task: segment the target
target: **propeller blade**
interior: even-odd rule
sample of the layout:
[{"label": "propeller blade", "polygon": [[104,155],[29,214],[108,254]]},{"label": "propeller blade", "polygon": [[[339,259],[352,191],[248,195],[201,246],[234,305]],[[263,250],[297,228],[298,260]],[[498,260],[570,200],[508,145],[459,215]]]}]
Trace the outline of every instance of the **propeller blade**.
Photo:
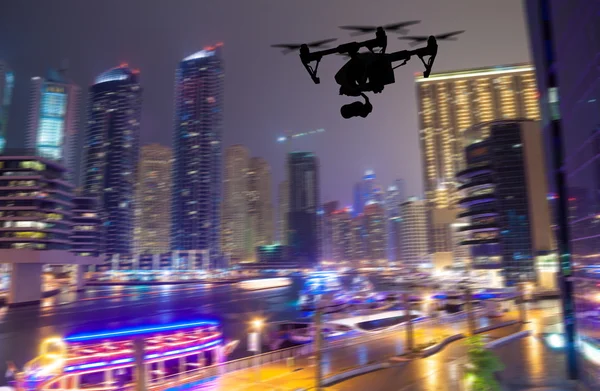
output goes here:
[{"label": "propeller blade", "polygon": [[407,30],[404,28],[413,25],[418,24],[422,21],[407,21],[405,22],[401,22],[382,26],[384,30],[389,31],[400,32],[404,32]]},{"label": "propeller blade", "polygon": [[428,40],[428,37],[420,36],[406,36],[402,37],[398,37],[398,39],[402,40],[406,40],[410,41],[409,44],[409,46],[413,47]]},{"label": "propeller blade", "polygon": [[[326,44],[333,42],[337,40],[336,38],[332,38],[330,39],[326,39],[309,43],[306,45],[309,47],[320,47]],[[298,47],[300,47],[299,45]]]},{"label": "propeller blade", "polygon": [[457,35],[461,34],[465,32],[465,30],[460,30],[462,31],[455,31],[443,34],[440,34],[435,36],[437,40],[438,39],[443,40],[451,38]]}]

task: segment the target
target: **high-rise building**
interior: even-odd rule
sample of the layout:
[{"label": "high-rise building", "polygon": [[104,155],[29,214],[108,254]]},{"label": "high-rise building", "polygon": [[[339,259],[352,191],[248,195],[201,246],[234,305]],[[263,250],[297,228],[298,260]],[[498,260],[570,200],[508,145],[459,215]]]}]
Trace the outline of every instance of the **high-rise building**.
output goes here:
[{"label": "high-rise building", "polygon": [[0,152],[1,154],[6,145],[6,139],[9,111],[11,104],[15,79],[14,74],[5,62],[0,61]]},{"label": "high-rise building", "polygon": [[319,261],[319,239],[317,214],[319,206],[319,173],[318,158],[311,152],[293,152],[288,155],[289,201],[288,226],[288,245],[291,249],[291,255],[297,263],[308,266],[316,265]]},{"label": "high-rise building", "polygon": [[174,148],[171,241],[172,248],[176,250],[207,250],[212,263],[217,262],[221,255],[220,225],[221,205],[222,128],[223,124],[224,66],[221,54],[221,45],[206,48],[183,59],[177,68],[175,87],[175,96],[176,102],[173,147]]},{"label": "high-rise building", "polygon": [[135,242],[136,253],[144,253],[157,254],[164,253],[170,250],[169,236],[170,230],[171,188],[172,158],[172,152],[171,148],[158,144],[149,144],[141,147],[140,159],[139,163],[135,205],[136,209]]},{"label": "high-rise building", "polygon": [[333,260],[333,213],[337,211],[339,206],[339,201],[330,201],[323,204],[321,218],[321,226],[320,230],[321,234],[320,242],[322,247],[321,246],[322,255],[324,260]]},{"label": "high-rise building", "polygon": [[376,174],[371,170],[367,170],[364,175],[361,181],[355,184],[354,189],[354,201],[353,210],[354,216],[364,213],[364,208],[368,203],[375,202],[383,203],[384,201],[385,195],[382,187],[376,183]]},{"label": "high-rise building", "polygon": [[0,227],[0,249],[71,250],[71,216],[73,192],[73,186],[63,179],[67,169],[56,161],[32,155],[27,151],[14,151],[9,155],[0,155],[0,191],[0,209],[3,217]]},{"label": "high-rise building", "polygon": [[429,251],[427,229],[426,201],[411,197],[405,202],[401,204],[400,209],[401,226],[400,231],[401,265],[405,267],[419,268],[430,262],[428,258]]},{"label": "high-rise building", "polygon": [[331,213],[332,249],[331,259],[337,262],[353,260],[352,243],[352,218],[349,209],[340,209]]},{"label": "high-rise building", "polygon": [[534,67],[528,64],[519,64],[430,74],[429,78],[424,78],[420,75],[416,77],[417,97],[419,113],[421,149],[423,154],[425,193],[427,202],[434,208],[444,208],[456,205],[457,199],[455,173],[465,168],[463,132],[473,125],[498,119],[528,118],[536,120],[540,118]]},{"label": "high-rise building", "polygon": [[250,166],[250,155],[247,148],[241,145],[233,145],[225,149],[224,198],[223,196],[222,233],[222,250],[225,256],[235,263],[242,261],[253,253],[247,254],[247,248],[253,246],[247,246],[246,241],[247,231],[249,227],[248,201],[247,196],[249,188],[248,173]]},{"label": "high-rise building", "polygon": [[278,228],[279,242],[284,245],[287,245],[288,229],[289,198],[289,180],[285,180],[280,183],[278,189]]},{"label": "high-rise building", "polygon": [[46,157],[63,162],[71,170],[75,170],[75,149],[79,123],[80,88],[66,78],[64,69],[58,70],[52,69],[47,72],[46,78],[34,77],[31,80],[29,103],[28,128],[26,138],[26,148],[34,150],[37,155]]},{"label": "high-rise building", "polygon": [[98,203],[96,197],[83,197],[77,196],[73,198],[73,206],[71,218],[72,225],[71,242],[71,251],[77,255],[82,256],[90,256],[99,257],[103,252],[103,228],[102,221],[98,212]]},{"label": "high-rise building", "polygon": [[[540,103],[542,111],[542,129],[549,158],[551,190],[556,195],[555,204],[559,257],[560,289],[562,294],[567,372],[570,378],[583,380],[590,389],[600,389],[598,350],[600,339],[597,332],[598,326],[593,317],[591,310],[597,309],[600,292],[600,274],[596,273],[599,262],[600,208],[600,73],[598,66],[598,54],[600,50],[600,24],[597,17],[600,13],[600,2],[584,0],[572,0],[567,2],[556,0],[526,0],[526,8],[530,31],[530,40],[540,94]],[[585,208],[571,208],[569,199],[577,198],[579,194],[588,200]]]},{"label": "high-rise building", "polygon": [[405,201],[406,197],[405,192],[405,183],[403,179],[397,179],[388,188],[385,197],[385,204],[387,224],[387,256],[388,260],[392,261],[400,259],[397,256],[399,248],[398,240],[398,232],[395,230],[400,226],[393,220],[399,216],[400,204]]},{"label": "high-rise building", "polygon": [[387,255],[386,251],[387,245],[386,236],[387,228],[387,219],[386,219],[384,206],[380,203],[372,201],[365,206],[364,213],[364,219],[366,236],[367,258],[372,261],[382,261],[387,259]]},{"label": "high-rise building", "polygon": [[430,251],[433,255],[434,263],[451,262],[455,249],[453,225],[456,219],[458,195],[457,190],[456,173],[465,168],[464,149],[464,131],[473,125],[498,119],[513,119],[517,118],[540,119],[534,68],[528,64],[518,64],[431,74],[428,79],[418,75],[416,81],[417,97],[419,113],[421,150],[423,155],[425,195],[427,201]]},{"label": "high-rise building", "polygon": [[465,210],[460,216],[469,218],[470,222],[461,228],[469,234],[462,243],[470,246],[473,269],[500,270],[506,286],[513,286],[520,282],[537,282],[536,258],[550,253],[553,249],[551,222],[547,200],[546,170],[539,121],[523,120],[500,120],[474,126],[466,132],[466,144],[472,143],[466,147],[467,168],[458,173],[459,189],[465,193],[459,203]]},{"label": "high-rise building", "polygon": [[273,208],[271,200],[271,173],[269,164],[265,159],[258,157],[252,157],[250,160],[250,166],[247,173],[248,189],[246,196],[248,208],[249,226],[247,230],[249,237],[248,243],[252,246],[247,252],[254,255],[256,247],[260,246],[271,245],[274,241],[273,216]]},{"label": "high-rise building", "polygon": [[365,218],[363,213],[352,218],[351,225],[352,230],[351,237],[352,260],[360,262],[368,259],[366,239],[365,224],[364,225]]},{"label": "high-rise building", "polygon": [[141,115],[142,89],[139,83],[138,71],[130,69],[126,63],[100,74],[90,88],[88,125],[84,147],[83,195],[97,197],[99,201],[100,215],[103,220],[105,237],[104,241],[106,254],[131,254],[133,250],[133,233],[135,218],[135,207],[134,202],[139,153],[139,134]]}]

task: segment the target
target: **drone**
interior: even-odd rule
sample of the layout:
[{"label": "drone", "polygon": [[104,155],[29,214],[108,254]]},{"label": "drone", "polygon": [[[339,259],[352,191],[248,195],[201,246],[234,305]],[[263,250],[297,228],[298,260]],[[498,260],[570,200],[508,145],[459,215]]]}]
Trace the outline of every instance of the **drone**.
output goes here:
[{"label": "drone", "polygon": [[[429,78],[438,50],[437,40],[455,40],[456,35],[462,34],[465,30],[436,35],[424,36],[406,36],[397,38],[411,41],[411,46],[426,42],[426,46],[411,50],[403,50],[386,54],[388,39],[386,31],[406,34],[407,27],[420,23],[420,21],[407,21],[378,27],[372,26],[340,26],[341,29],[352,31],[351,35],[375,33],[375,38],[359,42],[349,42],[333,48],[324,48],[325,45],[338,40],[334,38],[322,40],[306,44],[276,44],[271,47],[284,49],[284,54],[299,50],[301,62],[315,84],[320,84],[320,79],[317,75],[319,64],[323,57],[334,54],[344,56],[349,58],[345,65],[335,74],[335,81],[340,86],[338,94],[354,97],[364,97],[365,103],[358,101],[342,106],[340,111],[343,118],[361,117],[365,118],[374,110],[366,92],[381,93],[386,85],[393,84],[395,80],[394,70],[408,63],[412,56],[418,56],[424,67],[423,78]],[[312,52],[311,48],[325,49]],[[368,50],[362,52],[363,47]],[[402,63],[394,65],[397,61]]]}]

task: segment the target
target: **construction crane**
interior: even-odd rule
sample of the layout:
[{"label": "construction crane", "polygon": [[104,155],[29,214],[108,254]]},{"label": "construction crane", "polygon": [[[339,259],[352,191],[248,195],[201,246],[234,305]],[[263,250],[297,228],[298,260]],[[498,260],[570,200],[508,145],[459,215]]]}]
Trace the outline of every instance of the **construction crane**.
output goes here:
[{"label": "construction crane", "polygon": [[283,136],[279,136],[277,139],[277,143],[287,143],[286,154],[290,152],[290,145],[292,140],[298,138],[319,133],[325,132],[325,129],[321,128],[319,129],[311,130],[306,132],[294,133],[289,130],[285,131]]}]

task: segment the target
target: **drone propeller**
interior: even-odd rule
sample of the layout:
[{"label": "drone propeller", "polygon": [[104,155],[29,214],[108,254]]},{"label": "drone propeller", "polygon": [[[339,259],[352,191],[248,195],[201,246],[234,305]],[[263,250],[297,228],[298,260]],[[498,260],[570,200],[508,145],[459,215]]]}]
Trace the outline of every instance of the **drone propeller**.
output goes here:
[{"label": "drone propeller", "polygon": [[[409,43],[410,46],[414,46],[418,44],[427,42],[429,36],[407,36],[403,37],[398,37],[398,39],[404,40],[408,40],[413,41]],[[433,36],[438,40],[455,40],[455,36],[456,36],[465,32],[465,29],[460,31],[455,31],[437,35]]]},{"label": "drone propeller", "polygon": [[[276,48],[280,48],[284,49],[282,54],[287,54],[294,51],[298,50],[304,44],[275,44],[270,47]],[[309,48],[321,48],[325,44],[333,42],[337,40],[335,37],[331,39],[327,39],[313,42],[306,44]]]},{"label": "drone propeller", "polygon": [[[406,27],[420,23],[420,21],[405,21],[407,22],[402,22],[381,26],[384,30],[389,31],[405,34],[409,31],[404,27]],[[339,26],[339,28],[346,30],[353,30],[353,32],[349,35],[354,36],[376,32],[378,26],[354,26]]]}]

